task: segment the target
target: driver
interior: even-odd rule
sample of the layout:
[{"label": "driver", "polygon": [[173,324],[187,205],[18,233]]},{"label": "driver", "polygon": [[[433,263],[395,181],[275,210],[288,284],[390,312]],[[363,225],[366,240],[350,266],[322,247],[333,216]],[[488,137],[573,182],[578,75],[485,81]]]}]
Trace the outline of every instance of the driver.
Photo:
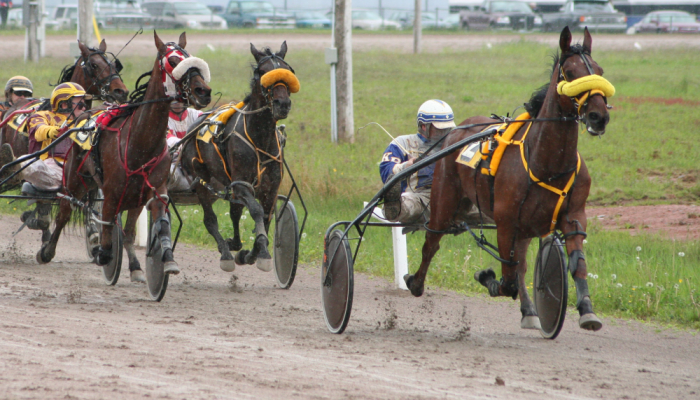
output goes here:
[{"label": "driver", "polygon": [[[202,111],[197,110],[193,108],[187,108],[183,102],[173,101],[170,105],[170,109],[168,123],[168,131],[166,139],[169,148],[171,148],[183,138],[187,133],[188,128],[202,115]],[[168,183],[168,189],[174,191],[187,191],[190,187],[190,183],[186,176],[182,170],[179,161],[179,151],[172,155],[170,179]]]},{"label": "driver", "polygon": [[[410,135],[399,136],[391,142],[384,152],[379,168],[381,179],[385,183],[398,173],[413,165],[414,161],[423,154],[438,140],[447,134],[455,126],[453,112],[451,108],[446,102],[434,99],[424,102],[418,110],[417,117],[418,132]],[[415,223],[421,220],[427,220],[429,216],[429,207],[434,168],[434,163],[412,175],[408,181],[403,181],[391,187],[385,195],[384,216],[389,221],[405,223]]]},{"label": "driver", "polygon": [[[63,127],[73,120],[85,110],[86,106],[84,102],[85,91],[79,84],[68,82],[56,86],[52,93],[50,100],[52,109],[48,111],[40,111],[31,115],[28,123],[29,145],[29,152],[33,153],[45,148],[63,133]],[[50,151],[41,155],[38,161],[29,160],[20,164],[27,167],[14,177],[8,184],[18,184],[21,179],[28,181],[38,189],[50,191],[58,190],[62,184],[63,169],[62,164],[72,143],[70,140],[64,140]],[[0,147],[0,164],[4,165],[15,160],[10,144],[6,143]],[[39,210],[39,219],[44,222],[47,228],[50,221],[48,213],[44,214]],[[5,178],[19,169],[21,165],[15,165],[3,174],[0,179]],[[29,223],[28,227],[32,228]]]},{"label": "driver", "polygon": [[33,94],[33,86],[30,80],[23,76],[14,76],[7,81],[5,88],[5,101],[0,103],[0,120],[4,119],[4,114],[6,110],[14,106],[21,98],[30,99]]}]

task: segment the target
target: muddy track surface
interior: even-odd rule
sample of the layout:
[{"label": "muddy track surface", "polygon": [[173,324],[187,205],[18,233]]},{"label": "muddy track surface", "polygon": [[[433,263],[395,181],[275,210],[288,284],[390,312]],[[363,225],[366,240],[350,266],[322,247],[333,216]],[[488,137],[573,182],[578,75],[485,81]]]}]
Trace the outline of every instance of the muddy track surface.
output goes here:
[{"label": "muddy track surface", "polygon": [[[694,332],[663,330],[633,322],[604,318],[605,327],[595,334],[578,329],[577,316],[571,309],[561,335],[554,341],[542,339],[537,331],[520,330],[518,303],[463,295],[430,287],[420,299],[392,288],[391,282],[356,274],[354,305],[348,330],[340,336],[327,332],[320,304],[319,263],[301,266],[291,290],[277,289],[273,273],[263,273],[252,267],[239,269],[232,274],[220,271],[216,252],[180,245],[175,253],[183,272],[172,278],[163,302],[150,302],[144,285],[129,283],[126,273],[115,287],[103,285],[99,268],[87,262],[81,235],[62,236],[54,262],[40,266],[33,260],[39,242],[38,232],[25,230],[13,238],[10,233],[20,225],[16,216],[0,216],[0,394],[1,399],[61,398],[80,399],[115,398],[131,399],[154,398],[248,398],[469,399],[473,398],[520,399],[562,398],[567,399],[697,399],[700,395],[700,339]],[[138,252],[143,264],[145,256],[142,250]]]},{"label": "muddy track surface", "polygon": [[[257,47],[268,46],[276,50],[285,39],[291,50],[307,49],[319,51],[321,57],[324,49],[331,46],[331,34],[308,34],[285,31],[278,33],[236,33],[190,32],[187,37],[187,49],[194,53],[204,47],[229,50],[235,52],[248,52],[250,43],[254,43]],[[552,46],[558,45],[559,35],[535,33],[523,34],[486,34],[468,35],[446,34],[425,34],[422,40],[422,48],[424,53],[440,53],[446,51],[460,51],[480,49],[504,43],[516,43],[522,40],[542,43]],[[594,50],[654,50],[672,48],[695,51],[700,47],[700,35],[645,35],[599,34],[592,33]],[[365,33],[354,33],[353,38],[353,51],[387,51],[409,53],[413,52],[413,37],[409,34],[386,34],[376,35]],[[48,35],[46,39],[46,57],[67,57],[69,53],[69,44],[75,41],[75,35]],[[127,57],[137,55],[151,55],[155,52],[152,32],[145,32],[140,35],[121,53],[120,57]],[[24,49],[24,34],[15,36],[3,36],[0,42],[0,53],[5,57],[22,58]],[[108,45],[108,50],[116,52],[131,39],[131,34],[114,34],[106,31],[102,33]],[[165,41],[177,41],[176,35],[167,33],[160,36]],[[582,41],[582,34],[577,31],[574,35],[574,41]]]}]

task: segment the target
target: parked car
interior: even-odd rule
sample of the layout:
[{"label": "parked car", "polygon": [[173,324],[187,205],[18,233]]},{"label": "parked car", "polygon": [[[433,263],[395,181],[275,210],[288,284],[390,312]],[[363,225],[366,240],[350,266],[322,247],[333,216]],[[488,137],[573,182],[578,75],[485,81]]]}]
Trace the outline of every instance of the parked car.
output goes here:
[{"label": "parked car", "polygon": [[132,30],[141,28],[145,30],[149,30],[154,28],[153,18],[147,13],[143,12],[140,10],[135,10],[133,11],[110,11],[102,12],[96,15],[96,20],[100,29]]},{"label": "parked car", "polygon": [[231,0],[225,10],[221,15],[228,22],[229,26],[234,26],[250,28],[270,29],[283,28],[287,29],[295,27],[296,21],[292,15],[282,12],[277,11],[271,3],[266,1],[244,0]]},{"label": "parked car", "polygon": [[609,0],[568,0],[558,13],[547,14],[543,14],[543,31],[559,31],[567,26],[572,30],[582,30],[586,27],[592,31],[623,32],[627,30],[626,18],[625,14],[618,12],[613,6]]},{"label": "parked car", "polygon": [[692,14],[683,11],[669,10],[661,10],[648,13],[640,22],[632,26],[632,33],[643,33],[647,32],[662,33],[700,33],[700,24]]},{"label": "parked car", "polygon": [[23,19],[22,8],[14,8],[9,10],[7,20],[7,27],[11,29],[15,29],[23,27]]},{"label": "parked car", "polygon": [[460,19],[461,17],[459,13],[452,13],[447,16],[447,17],[443,19],[443,24],[446,29],[457,29],[461,27],[461,21]]},{"label": "parked car", "polygon": [[174,28],[211,29],[227,29],[227,22],[221,17],[215,14],[207,7],[203,4],[192,0],[156,0],[142,3],[143,10],[151,16],[154,27],[163,29]]},{"label": "parked car", "polygon": [[533,12],[529,5],[521,1],[515,0],[497,0],[499,1],[486,0],[478,10],[470,11],[469,10],[460,12],[460,19],[461,27],[466,30],[491,29],[498,29],[529,30],[541,27],[542,19]]},{"label": "parked car", "polygon": [[[392,29],[400,30],[402,26],[398,22],[384,19],[378,14],[371,10],[357,9],[352,11],[351,20],[352,18],[352,29],[369,30]],[[333,17],[332,10],[325,15],[332,19]]]},{"label": "parked car", "polygon": [[332,21],[320,12],[316,11],[296,11],[291,13],[295,19],[297,28],[321,28],[330,29],[332,25]]},{"label": "parked car", "polygon": [[68,30],[77,29],[78,11],[78,7],[76,3],[71,5],[61,5],[56,7],[52,15],[47,20],[45,24],[47,28],[50,28],[54,30]]},{"label": "parked car", "polygon": [[[399,11],[391,14],[389,20],[395,21],[399,23],[403,29],[412,29],[414,24],[415,14],[413,11]],[[440,20],[436,18],[435,14],[431,13],[421,13],[421,27],[424,29],[433,29],[444,28],[445,24]]]}]

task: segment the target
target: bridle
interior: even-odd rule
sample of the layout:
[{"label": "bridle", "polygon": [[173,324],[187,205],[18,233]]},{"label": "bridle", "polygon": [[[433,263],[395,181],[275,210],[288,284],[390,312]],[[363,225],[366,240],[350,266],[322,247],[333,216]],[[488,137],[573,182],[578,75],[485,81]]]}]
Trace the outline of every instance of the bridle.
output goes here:
[{"label": "bridle", "polygon": [[174,56],[180,59],[181,61],[191,57],[191,55],[183,48],[172,42],[166,43],[168,49],[165,54],[158,52],[159,60],[158,60],[162,73],[166,74],[174,82],[176,93],[174,99],[181,102],[187,106],[194,106],[191,100],[193,96],[190,83],[194,77],[199,76],[204,79],[203,75],[198,68],[189,68],[180,79],[175,78],[172,73],[172,68],[169,62],[169,58]]},{"label": "bridle", "polygon": [[272,62],[273,69],[271,70],[282,69],[280,62],[284,63],[288,70],[295,74],[294,69],[281,57],[274,53],[264,57],[259,60],[254,72],[254,80],[260,85],[266,105],[263,108],[273,109],[273,92],[276,87],[283,86],[287,89],[288,96],[290,93],[289,85],[283,81],[279,81],[274,84],[267,87],[264,87],[261,82],[262,75],[260,70],[261,66],[265,64],[268,61]]},{"label": "bridle", "polygon": [[[614,87],[603,77],[595,73],[588,59],[591,56],[589,52],[582,51],[574,53],[580,57],[586,67],[589,75],[577,79],[569,82],[564,73],[563,65],[570,56],[562,57],[559,61],[559,76],[557,89],[558,93],[568,95],[577,109],[577,117],[580,121],[585,119],[581,112],[584,108],[588,106],[588,102],[593,96],[600,95],[606,104],[608,95],[614,94]],[[580,86],[580,91],[573,88],[576,85]]]},{"label": "bridle", "polygon": [[[110,52],[115,61],[113,65],[106,56],[106,53],[100,50],[93,49],[89,49],[90,53],[86,60],[83,56],[80,66],[85,74],[92,82],[91,87],[94,86],[98,88],[99,94],[96,98],[103,101],[115,100],[111,94],[110,95],[109,87],[114,79],[121,79],[120,72],[123,68],[121,62]],[[104,69],[97,72],[90,61],[90,60],[93,55],[98,55],[104,60],[110,73],[105,77],[100,79],[99,77],[102,73]],[[90,89],[87,87],[86,91]]]}]

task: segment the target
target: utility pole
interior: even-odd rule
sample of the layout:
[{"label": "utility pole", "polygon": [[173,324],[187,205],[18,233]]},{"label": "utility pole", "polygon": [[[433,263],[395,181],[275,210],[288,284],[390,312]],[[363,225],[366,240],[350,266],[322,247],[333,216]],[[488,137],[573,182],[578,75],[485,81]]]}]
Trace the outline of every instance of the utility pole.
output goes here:
[{"label": "utility pole", "polygon": [[78,39],[85,45],[89,46],[93,36],[93,19],[94,15],[93,0],[79,0],[78,6],[79,10],[78,29]]},{"label": "utility pole", "polygon": [[421,0],[415,0],[414,23],[414,54],[418,54],[421,53],[422,26],[421,4]]},{"label": "utility pole", "polygon": [[354,123],[353,100],[352,59],[352,0],[334,0],[335,13],[334,14],[334,30],[333,35],[335,48],[337,49],[338,55],[336,67],[336,77],[337,116],[336,121],[338,130],[337,137],[340,141],[354,143]]},{"label": "utility pole", "polygon": [[25,52],[24,57],[25,61],[30,60],[36,62],[38,62],[44,52],[43,50],[44,32],[42,21],[43,0],[36,1],[31,1],[25,0],[22,5],[23,9],[23,24],[25,27]]}]

